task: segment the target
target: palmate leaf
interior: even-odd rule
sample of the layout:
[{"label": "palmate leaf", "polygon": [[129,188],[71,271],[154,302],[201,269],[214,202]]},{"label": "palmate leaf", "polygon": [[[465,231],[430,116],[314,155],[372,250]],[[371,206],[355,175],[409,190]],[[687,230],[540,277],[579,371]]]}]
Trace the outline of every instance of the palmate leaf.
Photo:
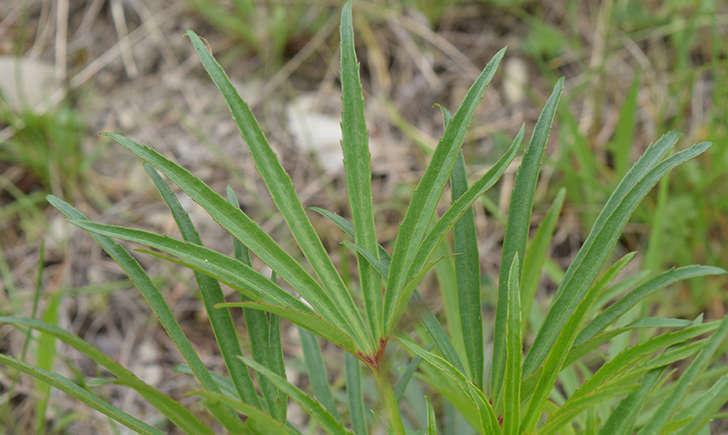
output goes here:
[{"label": "palmate leaf", "polygon": [[[195,278],[217,343],[228,371],[240,398],[253,406],[260,407],[259,398],[250,376],[244,365],[236,357],[242,354],[229,310],[214,309],[214,305],[224,301],[224,297],[218,281],[211,277],[199,272],[195,272]],[[168,207],[185,241],[202,246],[202,242],[190,218],[168,186],[150,164],[144,164],[145,169]]]},{"label": "palmate leaf", "polygon": [[275,204],[288,226],[299,247],[324,285],[337,310],[345,321],[351,325],[350,332],[365,353],[374,354],[379,343],[373,338],[371,329],[364,327],[364,322],[350,291],[345,285],[303,209],[290,178],[281,165],[275,153],[270,146],[248,106],[242,99],[219,64],[212,55],[207,45],[191,30],[187,34],[204,67],[225,99],[255,162],[256,168],[264,182]]},{"label": "palmate leaf", "polygon": [[[368,138],[364,116],[364,106],[359,75],[359,70],[354,47],[354,38],[352,22],[352,4],[349,0],[342,8],[340,33],[341,37],[342,131],[342,146],[348,198],[352,213],[355,242],[376,257],[378,253],[372,201],[370,156]],[[379,276],[373,271],[368,263],[357,257],[359,273],[365,308],[370,327],[377,341],[381,336],[383,326],[381,285]]]},{"label": "palmate leaf", "polygon": [[[299,263],[288,254],[264,231],[241,210],[233,205],[183,168],[150,148],[119,135],[108,133],[110,137],[133,152],[141,159],[154,167],[176,184],[209,213],[214,220],[244,244],[284,280],[288,283],[311,304],[322,317],[326,318],[356,339],[357,335],[352,334],[352,325],[343,315],[332,299],[323,289],[304,269]],[[366,343],[355,340],[358,348],[366,348]],[[296,300],[297,310],[302,304]]]},{"label": "palmate leaf", "polygon": [[[600,214],[592,231],[569,268],[545,321],[524,363],[524,374],[528,375],[535,368],[533,364],[541,362],[547,352],[555,359],[544,372],[531,399],[524,421],[524,429],[528,431],[533,429],[537,423],[542,407],[548,396],[576,335],[576,330],[563,328],[564,322],[574,311],[588,289],[610,251],[616,243],[618,236],[632,213],[642,199],[664,174],[674,167],[704,152],[711,145],[706,142],[693,146],[672,156],[648,171],[642,179],[634,183],[634,187],[622,197],[617,204],[612,204],[613,199],[620,196],[621,190],[619,186],[605,206],[604,210],[612,210],[607,217]],[[553,346],[549,349],[543,346],[551,346],[560,334],[564,337],[560,342],[560,346]],[[630,171],[623,182],[630,185]],[[646,154],[650,154],[649,148]]]},{"label": "palmate leaf", "polygon": [[[91,236],[122,268],[142,294],[146,301],[154,311],[163,327],[193,372],[204,388],[218,393],[219,389],[213,379],[211,373],[202,362],[181,328],[163,297],[150,278],[136,260],[119,244],[108,237],[90,232]],[[242,424],[237,417],[219,405],[213,404],[209,409],[222,424],[229,430],[242,430]],[[86,216],[67,203],[54,196],[49,195],[46,200],[71,220],[86,220]]]},{"label": "palmate leaf", "polygon": [[506,50],[502,48],[490,61],[470,89],[454,117],[448,124],[429,164],[413,193],[408,209],[398,231],[392,256],[392,260],[384,297],[384,318],[387,325],[386,334],[392,331],[396,325],[396,311],[399,305],[408,303],[409,295],[403,294],[403,289],[411,278],[410,267],[429,225],[433,213],[440,198],[464,140],[466,130],[475,110],[495,72]]},{"label": "palmate leaf", "polygon": [[512,193],[504,239],[499,276],[498,293],[491,368],[490,389],[492,395],[497,401],[500,395],[505,367],[505,335],[507,311],[507,288],[508,270],[516,254],[522,259],[524,259],[529,227],[532,204],[538,175],[545,150],[546,144],[563,88],[564,79],[560,79],[556,84],[538,119],[528,148],[524,156],[516,176],[515,185]]},{"label": "palmate leaf", "polygon": [[69,395],[79,400],[88,406],[98,411],[129,428],[141,434],[149,434],[162,435],[163,432],[153,427],[117,408],[85,389],[82,388],[66,378],[55,373],[50,373],[42,369],[35,367],[6,355],[0,353],[0,364],[14,368],[52,386]]}]

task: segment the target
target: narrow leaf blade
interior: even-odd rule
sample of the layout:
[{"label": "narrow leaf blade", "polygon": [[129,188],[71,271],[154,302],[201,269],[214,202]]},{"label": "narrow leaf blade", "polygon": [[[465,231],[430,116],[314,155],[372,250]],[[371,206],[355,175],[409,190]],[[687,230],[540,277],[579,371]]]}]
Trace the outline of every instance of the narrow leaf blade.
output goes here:
[{"label": "narrow leaf blade", "polygon": [[187,34],[204,67],[224,97],[255,162],[257,170],[264,182],[276,206],[282,215],[299,247],[326,288],[337,309],[346,321],[352,324],[351,332],[366,346],[365,350],[372,352],[376,349],[369,329],[365,328],[361,315],[355,304],[351,293],[338,273],[306,214],[297,195],[291,179],[282,166],[259,126],[252,112],[242,99],[222,68],[212,55],[207,45],[191,30]]},{"label": "narrow leaf blade", "polygon": [[[484,357],[482,311],[480,296],[480,265],[473,209],[469,207],[455,224],[453,233],[456,276],[458,287],[458,297],[464,344],[469,368],[468,372],[477,386],[482,388],[483,383]],[[462,152],[461,151],[455,164],[451,178],[452,194],[453,203],[467,191],[466,169]]]},{"label": "narrow leaf blade", "polygon": [[[342,93],[342,143],[348,200],[351,208],[356,243],[378,258],[377,244],[372,201],[370,156],[367,131],[364,116],[364,105],[359,75],[359,68],[354,47],[354,35],[352,21],[352,6],[350,1],[344,4],[341,14],[341,71]],[[383,326],[382,311],[382,298],[380,278],[371,268],[371,266],[357,257],[361,285],[367,317],[375,338],[380,338]]]},{"label": "narrow leaf blade", "polygon": [[391,332],[395,325],[392,319],[403,289],[409,279],[410,266],[418,250],[419,244],[424,236],[437,203],[441,195],[464,140],[466,130],[476,108],[494,74],[505,52],[505,48],[498,52],[486,66],[467,94],[462,104],[446,128],[442,138],[435,151],[431,161],[415,190],[395,241],[392,263],[386,287],[384,306],[384,317],[388,327],[386,332]]},{"label": "narrow leaf blade", "polygon": [[328,432],[332,434],[344,434],[351,433],[332,415],[317,401],[310,397],[297,387],[264,366],[250,359],[244,357],[240,357],[243,362],[261,375],[264,376],[299,404],[304,410],[308,414],[313,418]]},{"label": "narrow leaf blade", "polygon": [[563,78],[557,82],[538,119],[528,148],[525,153],[516,176],[515,185],[512,193],[502,251],[498,287],[498,298],[495,321],[490,384],[492,397],[499,398],[505,369],[505,337],[508,293],[507,288],[508,271],[517,253],[520,258],[524,258],[534,194],[548,138],[563,88]]},{"label": "narrow leaf blade", "polygon": [[14,368],[54,387],[129,428],[141,434],[149,434],[162,435],[163,432],[153,427],[115,407],[87,390],[80,387],[68,379],[57,374],[48,372],[42,369],[35,367],[6,355],[0,353],[0,364]]}]

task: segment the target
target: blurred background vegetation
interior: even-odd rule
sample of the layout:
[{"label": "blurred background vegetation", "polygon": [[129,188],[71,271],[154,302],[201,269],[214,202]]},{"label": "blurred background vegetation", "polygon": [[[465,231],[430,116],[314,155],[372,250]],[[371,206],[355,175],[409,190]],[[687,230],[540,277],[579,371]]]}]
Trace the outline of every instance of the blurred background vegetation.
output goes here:
[{"label": "blurred background vegetation", "polygon": [[[336,153],[338,120],[338,0],[178,0],[163,2],[140,0],[25,0],[0,4],[0,312],[30,315],[38,306],[51,319],[123,359],[133,361],[142,374],[172,390],[183,388],[164,376],[174,360],[162,334],[156,331],[142,300],[128,289],[129,284],[107,257],[48,208],[44,198],[49,192],[69,200],[94,219],[172,231],[173,226],[136,161],[97,135],[108,129],[156,145],[219,190],[229,182],[241,193],[242,206],[278,238],[286,237],[263,189],[223,104],[196,61],[182,31],[191,27],[206,38],[254,110],[307,203],[347,213]],[[504,63],[475,119],[463,150],[473,172],[483,172],[523,121],[530,127],[555,79],[566,76],[566,92],[551,139],[533,216],[541,219],[561,187],[566,187],[566,201],[539,296],[544,305],[609,193],[646,146],[670,129],[683,132],[682,145],[711,139],[716,145],[704,156],[673,171],[636,211],[617,250],[638,252],[643,271],[690,264],[728,266],[728,3],[717,0],[611,0],[588,2],[572,0],[405,0],[393,1],[355,1],[355,24],[372,146],[378,224],[382,243],[392,242],[411,189],[442,129],[435,102],[454,109],[484,62],[501,46],[509,47]],[[644,307],[663,316],[725,315],[727,279],[709,277],[674,287]],[[510,171],[476,209],[483,261],[483,297],[492,302],[506,204],[514,174]],[[32,392],[8,374],[0,377],[0,420],[21,430],[32,412]],[[195,298],[170,265],[145,264],[168,291],[180,318],[190,318],[190,328],[205,324]],[[89,418],[82,408],[53,400],[49,414],[57,431]],[[232,249],[213,224],[200,228],[214,246],[227,252]],[[15,353],[25,341],[2,329],[0,351]],[[336,230],[315,219],[332,251],[340,250]],[[62,364],[83,379],[83,361],[63,355]],[[204,328],[195,336],[199,347],[213,349]],[[40,257],[44,265],[40,287],[36,275]],[[294,362],[301,349],[287,349]]]}]

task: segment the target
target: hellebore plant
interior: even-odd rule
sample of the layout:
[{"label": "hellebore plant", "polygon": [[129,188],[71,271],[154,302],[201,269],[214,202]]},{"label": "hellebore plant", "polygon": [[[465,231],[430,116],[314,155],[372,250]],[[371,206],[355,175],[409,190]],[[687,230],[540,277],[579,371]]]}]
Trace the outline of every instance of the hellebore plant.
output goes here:
[{"label": "hellebore plant", "polygon": [[[461,149],[468,125],[506,50],[496,53],[473,84],[454,115],[443,109],[445,131],[411,197],[391,253],[378,244],[372,202],[370,158],[358,66],[354,49],[351,3],[345,4],[341,18],[342,146],[351,221],[323,209],[311,209],[331,219],[348,238],[344,243],[357,258],[358,283],[345,282],[326,251],[288,177],[256,121],[203,40],[190,30],[188,35],[205,68],[227,102],[263,181],[309,267],[287,252],[240,209],[231,188],[225,198],[183,168],[151,149],[117,134],[107,134],[140,158],[175,219],[183,240],[140,230],[92,222],[72,206],[51,195],[48,200],[74,224],[87,231],[122,267],[147,300],[187,364],[178,370],[194,375],[200,390],[192,393],[201,399],[208,416],[197,414],[151,386],[89,344],[53,325],[29,318],[3,317],[0,322],[37,330],[64,341],[107,369],[113,382],[132,388],[165,416],[169,423],[188,433],[211,433],[210,418],[232,433],[300,433],[286,420],[288,399],[295,400],[325,432],[365,434],[383,423],[395,434],[415,431],[454,433],[455,428],[444,421],[468,422],[468,431],[487,434],[548,433],[660,433],[664,431],[691,433],[704,428],[728,399],[728,368],[707,369],[728,331],[728,317],[716,322],[651,317],[628,322],[622,317],[649,296],[682,279],[726,273],[720,268],[692,265],[613,282],[635,253],[608,264],[623,228],[642,199],[669,170],[709,149],[710,143],[700,143],[664,158],[679,139],[676,132],[667,133],[646,150],[609,197],[581,248],[563,276],[549,308],[530,346],[523,346],[536,289],[564,197],[561,191],[529,243],[532,204],[548,136],[565,82],[558,80],[538,119],[514,181],[503,243],[491,357],[486,362],[477,240],[472,207],[475,200],[496,183],[517,154],[525,135],[523,126],[493,167],[469,187]],[[159,290],[132,256],[114,238],[146,246],[145,252],[193,269],[214,334],[227,369],[227,377],[209,371],[191,345]],[[162,433],[159,429],[128,414],[66,378],[2,354],[0,361],[59,389],[139,433]],[[178,186],[234,238],[234,257],[205,248],[191,221],[160,173]],[[313,397],[286,380],[280,333],[280,317],[298,325]],[[332,342],[346,353],[346,407],[336,405],[316,337]],[[416,288],[430,270],[437,269],[443,303],[442,322],[425,307],[414,322],[402,322],[406,310],[422,298]],[[426,400],[426,421],[412,422],[400,413],[405,390],[415,374],[437,401]],[[252,355],[244,357],[230,310],[242,307]],[[378,400],[364,401],[361,371],[362,362],[375,379]],[[385,351],[395,346],[413,356],[408,365],[385,357]],[[448,182],[453,196],[449,207],[440,217],[435,211]],[[250,252],[274,271],[270,279],[251,267]],[[225,301],[220,282],[240,292],[241,302]],[[693,358],[676,378],[673,364]],[[640,332],[637,344],[614,339]]]}]

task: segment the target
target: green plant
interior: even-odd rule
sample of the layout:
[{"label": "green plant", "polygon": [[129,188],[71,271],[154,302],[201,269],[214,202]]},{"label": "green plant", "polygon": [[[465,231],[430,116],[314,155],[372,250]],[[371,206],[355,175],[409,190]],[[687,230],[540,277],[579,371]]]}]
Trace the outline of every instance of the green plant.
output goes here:
[{"label": "green plant", "polygon": [[[560,36],[571,41],[571,45],[557,44],[566,54],[534,52],[528,44],[523,45],[534,57],[544,75],[548,76],[568,59],[575,59],[583,78],[574,82],[567,102],[560,107],[559,151],[553,156],[559,172],[551,184],[553,188],[567,187],[566,206],[577,211],[584,227],[588,228],[611,191],[630,167],[630,159],[647,144],[643,131],[654,128],[658,131],[672,129],[685,131],[690,139],[698,141],[709,136],[716,144],[725,143],[728,129],[728,91],[726,51],[726,31],[717,24],[716,18],[726,7],[719,2],[686,1],[662,3],[654,9],[639,1],[604,2],[590,19],[583,2],[569,2],[562,16],[551,16],[547,25],[553,26],[561,22],[571,23],[586,19],[593,23],[589,28],[603,33],[603,47],[598,43],[584,44],[577,26],[573,24],[561,26],[572,31]],[[728,211],[728,203],[721,187],[728,180],[727,147],[720,146],[662,179],[656,195],[652,195],[634,212],[632,228],[626,230],[622,241],[631,248],[646,247],[643,268],[653,270],[694,261],[711,264],[727,264],[728,252],[720,241],[725,237],[724,217]],[[715,306],[719,313],[725,300],[724,289],[726,278],[715,279],[700,278],[682,283],[670,292],[671,297],[648,301],[660,303],[653,311],[691,316]],[[643,48],[644,63],[630,59],[622,65],[632,73],[625,76],[609,64],[629,52],[623,41],[629,41]],[[577,114],[573,109],[584,105],[594,107],[592,127],[586,128],[584,112]],[[609,117],[609,106],[612,100],[619,110],[612,128],[603,128]],[[706,84],[711,84],[699,111],[694,110],[695,99]],[[655,75],[670,78],[663,83],[654,81]],[[626,79],[627,86],[609,86]],[[532,30],[533,36],[541,36],[536,25]],[[538,15],[526,17],[538,21]]]},{"label": "green plant", "polygon": [[305,38],[325,26],[327,6],[325,2],[315,3],[305,2],[257,2],[250,0],[236,0],[229,4],[212,0],[185,0],[200,16],[225,34],[241,42],[243,46],[257,53],[265,67],[270,67],[273,72],[279,69],[283,61],[287,45],[299,38]]},{"label": "green plant", "polygon": [[19,222],[23,230],[32,239],[39,237],[46,226],[42,210],[45,196],[49,193],[70,197],[78,194],[81,190],[83,170],[93,161],[93,156],[85,156],[81,149],[81,143],[86,131],[86,125],[79,113],[65,106],[47,114],[37,114],[30,111],[16,112],[0,100],[0,124],[6,124],[14,129],[14,135],[7,140],[0,142],[0,167],[3,173],[0,177],[0,200],[3,206],[0,212],[0,228],[4,231],[11,230],[10,226]]},{"label": "green plant", "polygon": [[[647,317],[622,326],[620,318],[642,299],[682,279],[726,273],[718,267],[687,266],[655,274],[640,283],[629,278],[612,282],[636,254],[630,253],[608,266],[621,231],[640,201],[670,169],[708,150],[710,143],[699,143],[662,160],[677,141],[678,133],[668,133],[647,149],[610,195],[578,254],[566,272],[548,312],[525,356],[522,352],[528,314],[563,197],[562,192],[530,244],[528,240],[532,203],[547,140],[565,82],[558,80],[538,120],[520,166],[511,197],[499,276],[492,359],[486,375],[477,242],[471,204],[496,182],[515,157],[525,135],[522,127],[509,147],[489,171],[469,187],[461,149],[468,124],[506,50],[500,50],[486,66],[453,116],[443,108],[445,131],[412,197],[391,253],[378,244],[373,215],[369,151],[349,2],[343,7],[341,24],[342,142],[351,221],[323,209],[313,210],[330,218],[351,238],[343,242],[357,258],[358,282],[346,282],[326,252],[287,176],[252,114],[202,40],[194,32],[187,32],[204,66],[226,100],[274,202],[314,274],[281,247],[239,208],[233,191],[224,198],[181,167],[150,148],[113,133],[107,135],[139,156],[177,222],[184,241],[140,230],[91,222],[73,207],[52,195],[47,199],[76,225],[84,229],[119,263],[140,290],[188,364],[179,371],[194,374],[200,385],[196,394],[214,419],[230,432],[299,433],[285,420],[288,399],[295,401],[328,433],[349,433],[331,389],[315,335],[346,351],[347,416],[353,433],[366,434],[383,414],[392,433],[416,430],[451,433],[466,422],[478,433],[555,433],[581,431],[593,433],[654,433],[675,429],[689,434],[707,425],[728,398],[728,370],[722,367],[707,370],[728,331],[728,318],[710,321]],[[193,269],[229,378],[208,371],[190,344],[159,291],[133,257],[112,238],[145,245],[144,252]],[[38,330],[74,347],[111,372],[111,381],[133,388],[184,432],[209,433],[213,430],[189,409],[150,386],[84,341],[46,322],[17,317],[1,317],[0,322]],[[0,355],[0,363],[16,368],[67,393],[140,433],[160,433],[159,429],[129,415],[66,378],[7,355]],[[234,257],[205,248],[190,220],[158,172],[174,182],[234,237]],[[281,350],[280,317],[298,325],[314,397],[286,380]],[[430,270],[439,266],[445,325],[423,304],[417,286]],[[424,400],[423,421],[411,422],[399,412],[415,372],[435,401]],[[230,312],[234,306],[243,308],[252,358],[243,356]],[[363,396],[362,362],[373,375],[381,408],[373,417]],[[646,331],[640,343],[616,348],[614,338],[638,329]],[[453,199],[447,211],[438,217],[435,210],[449,181]],[[251,267],[250,252],[274,270],[270,279]],[[225,302],[220,282],[240,292],[241,302]],[[693,357],[676,381],[672,365]],[[406,311],[418,311],[414,323],[404,320]],[[396,349],[405,350],[413,358],[406,364]],[[248,369],[256,372],[257,389]],[[405,370],[394,379],[398,365]]]}]

